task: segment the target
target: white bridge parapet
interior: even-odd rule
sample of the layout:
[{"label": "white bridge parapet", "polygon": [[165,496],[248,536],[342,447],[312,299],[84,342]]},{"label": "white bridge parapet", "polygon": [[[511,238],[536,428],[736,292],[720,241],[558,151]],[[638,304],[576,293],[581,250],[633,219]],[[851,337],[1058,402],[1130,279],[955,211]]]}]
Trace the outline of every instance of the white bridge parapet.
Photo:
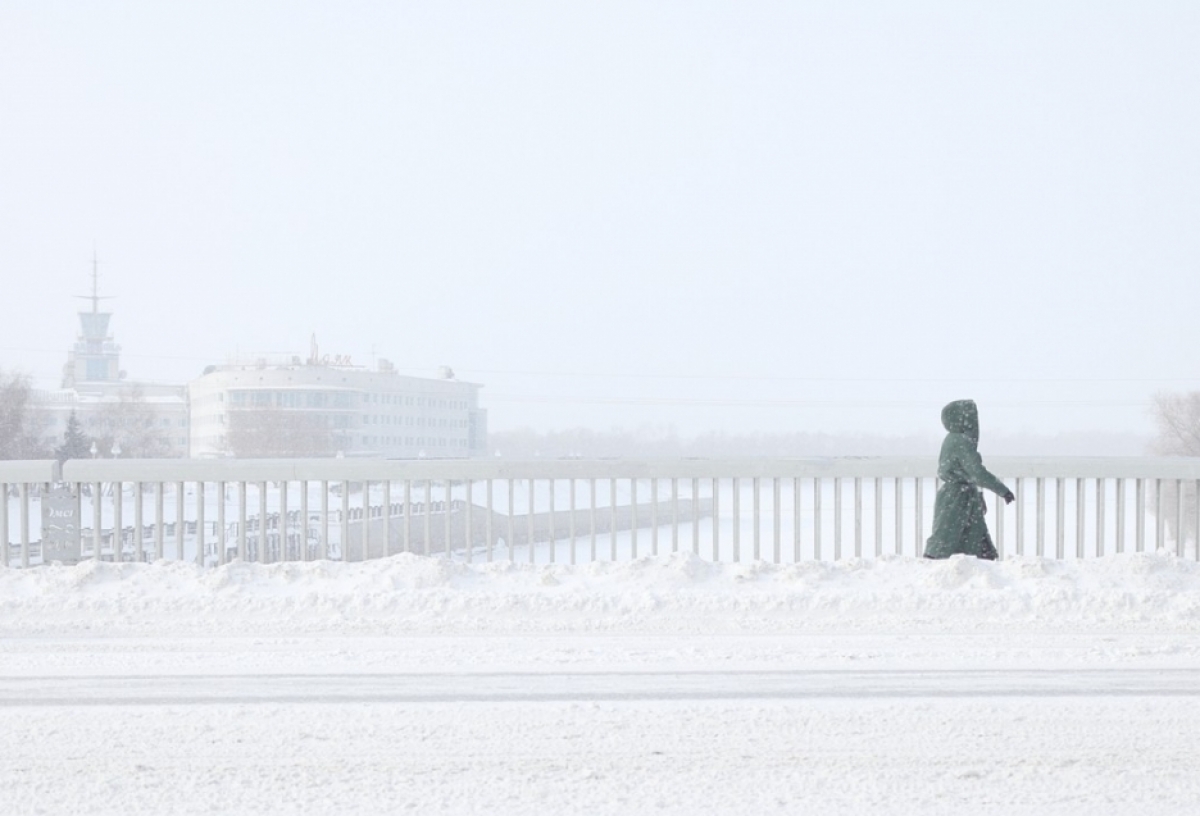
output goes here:
[{"label": "white bridge parapet", "polygon": [[[535,563],[616,560],[683,550],[714,560],[779,562],[920,554],[929,531],[937,485],[934,457],[627,460],[380,460],[358,459],[201,460],[0,461],[0,482],[7,498],[0,505],[0,565],[29,566],[49,561],[186,559],[206,566],[242,560],[366,559],[411,552],[470,560],[514,560]],[[1124,552],[1168,549],[1180,556],[1197,557],[1196,530],[1200,528],[1200,458],[1036,458],[986,457],[987,466],[1010,485],[1018,498],[1011,508],[989,493],[989,526],[1001,554],[1081,558]]]}]

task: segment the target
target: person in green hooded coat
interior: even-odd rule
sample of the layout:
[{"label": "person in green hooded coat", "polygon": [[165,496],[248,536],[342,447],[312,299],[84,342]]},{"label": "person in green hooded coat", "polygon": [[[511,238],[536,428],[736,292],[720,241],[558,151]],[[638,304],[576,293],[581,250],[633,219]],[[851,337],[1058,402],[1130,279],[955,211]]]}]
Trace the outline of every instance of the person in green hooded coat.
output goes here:
[{"label": "person in green hooded coat", "polygon": [[932,535],[928,540],[925,552],[925,558],[943,559],[955,554],[966,554],[989,560],[997,560],[998,554],[988,531],[985,518],[986,506],[980,488],[992,490],[1010,504],[1015,496],[1003,482],[984,467],[978,450],[979,426],[977,405],[971,400],[958,400],[945,406],[941,413],[942,422],[948,433],[942,445],[939,458],[938,475],[941,485],[936,496]]}]

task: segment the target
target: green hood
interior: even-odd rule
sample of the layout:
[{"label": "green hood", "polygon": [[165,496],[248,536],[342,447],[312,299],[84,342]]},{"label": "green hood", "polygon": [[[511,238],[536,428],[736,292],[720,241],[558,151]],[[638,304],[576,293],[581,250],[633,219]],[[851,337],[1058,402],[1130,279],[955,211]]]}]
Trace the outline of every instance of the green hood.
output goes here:
[{"label": "green hood", "polygon": [[947,431],[961,434],[977,445],[979,438],[979,429],[978,410],[976,404],[973,400],[959,400],[947,404],[943,409],[941,414],[942,422]]}]

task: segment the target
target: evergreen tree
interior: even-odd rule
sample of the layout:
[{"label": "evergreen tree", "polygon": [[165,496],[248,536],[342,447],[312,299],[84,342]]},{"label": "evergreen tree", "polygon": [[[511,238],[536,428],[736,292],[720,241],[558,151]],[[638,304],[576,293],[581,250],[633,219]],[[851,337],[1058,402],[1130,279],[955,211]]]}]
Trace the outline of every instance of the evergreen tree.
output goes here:
[{"label": "evergreen tree", "polygon": [[70,459],[83,458],[88,458],[90,454],[91,439],[86,435],[82,431],[74,410],[72,410],[68,422],[63,444],[55,450],[55,455],[59,462],[64,462]]}]

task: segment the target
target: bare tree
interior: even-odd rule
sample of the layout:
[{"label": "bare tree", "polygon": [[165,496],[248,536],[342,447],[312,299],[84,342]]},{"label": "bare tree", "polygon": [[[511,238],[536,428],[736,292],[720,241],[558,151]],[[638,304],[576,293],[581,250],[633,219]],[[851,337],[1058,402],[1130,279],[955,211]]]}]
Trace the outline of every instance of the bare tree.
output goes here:
[{"label": "bare tree", "polygon": [[50,454],[42,442],[42,431],[47,423],[47,416],[34,404],[30,378],[25,374],[0,372],[0,459],[28,459],[47,458]]},{"label": "bare tree", "polygon": [[[1154,443],[1154,452],[1166,456],[1200,456],[1200,392],[1184,393],[1160,393],[1155,396],[1153,410],[1158,433]],[[1165,515],[1168,530],[1173,532],[1176,542],[1189,537],[1196,539],[1195,525],[1197,496],[1196,486],[1183,485],[1182,496],[1178,484],[1168,483],[1162,486],[1162,508]],[[1181,497],[1183,502],[1183,529],[1177,530]]]},{"label": "bare tree", "polygon": [[333,433],[320,416],[303,412],[272,407],[248,407],[230,411],[226,443],[229,450],[236,458],[284,458],[332,456],[336,449]]},{"label": "bare tree", "polygon": [[121,391],[116,401],[105,404],[96,414],[96,423],[91,427],[97,447],[106,453],[119,444],[122,458],[163,458],[171,455],[169,440],[157,421],[158,417],[146,401],[142,390],[136,386]]}]

